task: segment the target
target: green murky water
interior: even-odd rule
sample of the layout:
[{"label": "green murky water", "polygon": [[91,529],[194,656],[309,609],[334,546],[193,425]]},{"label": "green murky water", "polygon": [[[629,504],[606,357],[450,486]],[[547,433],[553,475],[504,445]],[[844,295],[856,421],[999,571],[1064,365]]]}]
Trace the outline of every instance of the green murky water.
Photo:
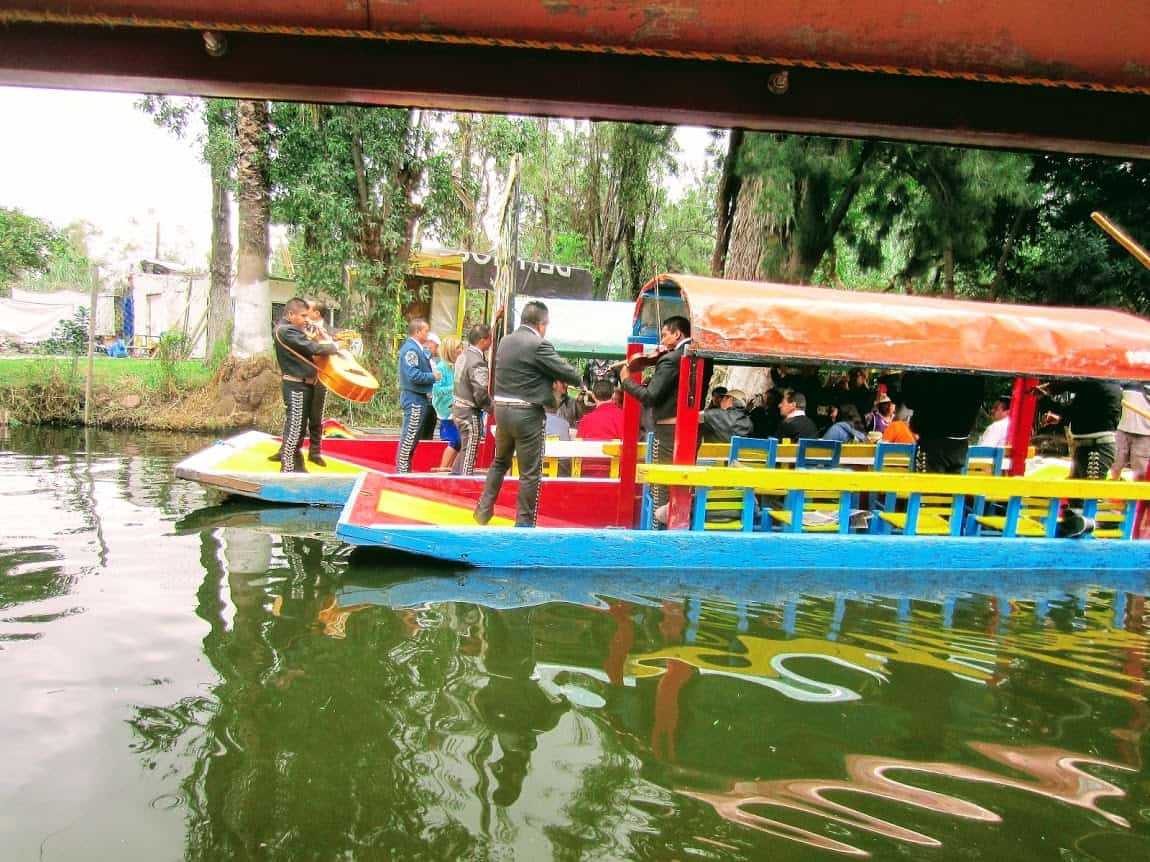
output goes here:
[{"label": "green murky water", "polygon": [[832,859],[866,855],[879,859],[1129,860],[1150,858],[1150,783],[1147,688],[1150,631],[1145,578],[1050,580],[1040,575],[981,578],[798,573],[750,582],[698,573],[632,578],[590,569],[576,577],[400,569],[356,560],[330,538],[331,516],[218,504],[196,486],[171,480],[170,466],[204,439],[12,431],[0,439],[0,741],[0,859],[7,860]]}]

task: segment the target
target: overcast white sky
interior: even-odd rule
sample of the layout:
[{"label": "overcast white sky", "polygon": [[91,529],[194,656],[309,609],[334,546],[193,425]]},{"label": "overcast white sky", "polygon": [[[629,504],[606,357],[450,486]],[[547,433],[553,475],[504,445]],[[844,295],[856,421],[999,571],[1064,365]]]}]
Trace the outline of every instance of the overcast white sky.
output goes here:
[{"label": "overcast white sky", "polygon": [[[5,132],[0,137],[0,206],[13,207],[62,227],[84,219],[101,231],[91,242],[94,257],[106,259],[118,268],[128,261],[154,256],[157,224],[160,228],[162,248],[182,262],[206,266],[210,247],[210,187],[207,167],[200,161],[196,141],[179,139],[155,125],[150,117],[133,107],[139,95],[0,87],[0,117],[4,118]],[[680,129],[679,140],[688,162],[699,163],[708,140],[706,129]]]},{"label": "overcast white sky", "polygon": [[206,263],[210,242],[210,188],[207,169],[199,160],[195,143],[179,140],[153,124],[153,119],[132,107],[138,95],[0,87],[0,115],[4,118],[5,132],[0,137],[0,206],[13,207],[62,227],[74,221],[87,220],[103,232],[94,242],[96,254],[118,254],[128,243],[138,247],[142,256],[154,255],[156,224],[160,225],[162,246],[192,255],[188,262]]}]

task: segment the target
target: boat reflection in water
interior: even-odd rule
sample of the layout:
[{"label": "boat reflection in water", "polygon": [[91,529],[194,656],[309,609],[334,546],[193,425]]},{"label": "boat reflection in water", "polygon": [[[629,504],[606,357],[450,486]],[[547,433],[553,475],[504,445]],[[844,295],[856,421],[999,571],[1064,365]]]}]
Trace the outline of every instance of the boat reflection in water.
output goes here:
[{"label": "boat reflection in water", "polygon": [[690,797],[709,803],[724,819],[780,837],[824,850],[853,855],[868,855],[862,849],[820,833],[748,811],[748,807],[775,808],[809,815],[888,838],[921,846],[938,847],[943,843],[927,834],[851,808],[849,803],[828,798],[833,793],[841,801],[855,796],[871,797],[963,819],[995,824],[1003,819],[988,808],[947,793],[932,791],[898,781],[894,773],[921,780],[923,776],[994,785],[1037,795],[1086,810],[1118,826],[1128,828],[1129,820],[1101,809],[1096,803],[1100,798],[1125,796],[1124,790],[1081,769],[1085,765],[1127,772],[1136,771],[1123,765],[1054,748],[1027,748],[971,743],[973,750],[1012,772],[1025,774],[1028,781],[970,766],[851,755],[846,757],[847,780],[799,780],[740,782],[724,794],[682,791]]},{"label": "boat reflection in water", "polygon": [[205,575],[197,611],[207,625],[203,651],[220,678],[210,695],[140,712],[132,722],[142,759],[157,765],[192,757],[181,786],[189,818],[187,859],[219,858],[258,849],[266,858],[335,858],[379,851],[381,858],[562,858],[579,848],[600,858],[762,858],[773,853],[889,854],[919,847],[997,858],[1090,841],[1146,841],[1144,743],[1148,642],[1143,579],[1085,576],[1052,583],[1046,575],[978,576],[794,572],[742,581],[736,576],[674,573],[435,571],[395,562],[383,566],[345,559],[337,544],[307,535],[274,537],[266,572],[244,561],[244,528],[231,521],[203,527]]}]

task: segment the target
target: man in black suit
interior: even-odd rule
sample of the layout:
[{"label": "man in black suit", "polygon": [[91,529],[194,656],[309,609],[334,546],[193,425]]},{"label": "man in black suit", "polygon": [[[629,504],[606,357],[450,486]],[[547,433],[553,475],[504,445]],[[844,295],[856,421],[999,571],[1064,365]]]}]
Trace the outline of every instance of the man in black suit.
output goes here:
[{"label": "man in black suit", "polygon": [[545,404],[554,404],[553,384],[558,379],[576,387],[582,381],[576,369],[560,357],[545,337],[549,319],[547,306],[540,302],[530,302],[523,308],[519,328],[501,340],[496,351],[494,397],[495,417],[495,456],[487,475],[485,486],[474,513],[475,520],[483,525],[492,519],[496,500],[514,455],[518,456],[520,485],[518,492],[516,526],[533,527],[536,523],[545,433]]},{"label": "man in black suit", "polygon": [[[620,383],[625,392],[636,398],[644,407],[650,410],[654,435],[651,461],[658,463],[671,463],[673,456],[681,358],[691,342],[691,328],[689,318],[675,315],[664,320],[661,329],[661,346],[667,350],[656,362],[651,376],[646,384],[632,380],[627,366],[623,365],[620,371]],[[665,486],[653,486],[651,490],[652,499],[657,515],[662,514],[668,501],[669,491]],[[708,390],[713,366],[708,361],[704,368],[703,392]]]},{"label": "man in black suit", "polygon": [[803,393],[788,388],[783,394],[779,409],[783,419],[778,428],[777,435],[780,439],[786,439],[794,441],[804,438],[818,439],[819,435],[816,424],[806,413],[807,399]]}]

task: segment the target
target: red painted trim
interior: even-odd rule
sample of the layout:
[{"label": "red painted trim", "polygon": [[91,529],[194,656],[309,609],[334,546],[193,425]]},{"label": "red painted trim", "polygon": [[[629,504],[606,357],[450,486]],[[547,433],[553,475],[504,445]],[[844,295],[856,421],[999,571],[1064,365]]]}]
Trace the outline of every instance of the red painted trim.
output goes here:
[{"label": "red painted trim", "polygon": [[[363,492],[355,501],[350,517],[352,523],[361,526],[370,526],[375,523],[421,523],[403,520],[400,514],[379,512],[377,506],[380,491],[386,489],[411,497],[434,501],[469,509],[474,507],[483,489],[483,477],[466,478],[435,475],[389,475],[373,473],[367,476],[362,486]],[[541,485],[538,513],[538,526],[583,527],[614,527],[614,511],[602,502],[618,494],[618,481],[609,479],[568,481],[544,479]],[[495,507],[496,515],[514,520],[519,486],[518,478],[509,477],[505,480]]]},{"label": "red painted trim", "polygon": [[[704,372],[704,360],[686,352],[681,358],[680,363],[676,429],[673,459],[675,464],[695,465],[698,448],[699,420]],[[689,525],[691,500],[691,490],[686,487],[672,487],[670,491],[668,529],[687,529]]]},{"label": "red painted trim", "polygon": [[[360,438],[353,439],[329,438],[323,441],[322,450],[325,454],[332,455],[348,462],[370,469],[393,473],[396,468],[398,439]],[[412,464],[413,470],[419,472],[427,471],[440,464],[445,443],[439,440],[425,440],[418,444],[413,455]]]},{"label": "red painted trim", "polygon": [[476,462],[476,467],[482,469],[489,467],[493,460],[495,452],[494,425],[494,408],[484,411],[485,423],[485,432],[483,440],[477,453]]},{"label": "red painted trim", "polygon": [[1012,394],[1010,418],[1010,437],[1011,455],[1008,473],[1013,476],[1025,476],[1026,462],[1026,454],[1029,448],[1038,399],[1033,390],[1039,381],[1032,377],[1017,377],[1014,382]]},{"label": "red painted trim", "polygon": [[[635,472],[640,432],[641,406],[635,397],[624,394],[624,429],[620,455],[618,496],[616,502],[615,525],[626,527],[636,526],[636,489]],[[628,344],[626,354],[627,361],[642,352],[643,348],[642,344]]]}]

